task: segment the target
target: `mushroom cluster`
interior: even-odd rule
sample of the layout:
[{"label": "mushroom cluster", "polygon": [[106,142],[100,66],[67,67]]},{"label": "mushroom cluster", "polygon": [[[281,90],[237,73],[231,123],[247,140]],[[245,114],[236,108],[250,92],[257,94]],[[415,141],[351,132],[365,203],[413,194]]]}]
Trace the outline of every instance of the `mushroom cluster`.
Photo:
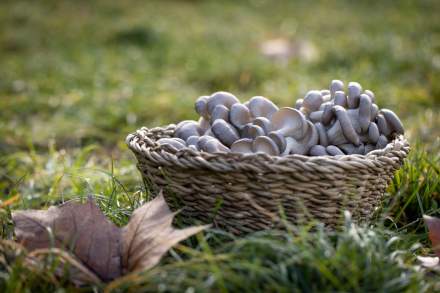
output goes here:
[{"label": "mushroom cluster", "polygon": [[168,145],[178,150],[186,148],[213,153],[223,152],[246,153],[264,153],[274,156],[283,156],[291,154],[318,156],[328,155],[332,156],[354,154],[366,154],[373,150],[385,147],[395,134],[404,134],[404,129],[402,123],[395,113],[387,109],[379,109],[375,102],[375,94],[369,90],[363,90],[360,84],[356,82],[350,82],[345,92],[344,82],[337,80],[332,80],[329,89],[309,91],[303,99],[297,100],[295,106],[279,108],[268,99],[261,96],[255,96],[243,104],[232,94],[225,92],[217,92],[209,96],[203,96],[198,98],[195,104],[195,110],[202,117],[197,121],[187,120],[179,123],[175,130],[175,137],[158,139],[158,143],[162,145]]}]

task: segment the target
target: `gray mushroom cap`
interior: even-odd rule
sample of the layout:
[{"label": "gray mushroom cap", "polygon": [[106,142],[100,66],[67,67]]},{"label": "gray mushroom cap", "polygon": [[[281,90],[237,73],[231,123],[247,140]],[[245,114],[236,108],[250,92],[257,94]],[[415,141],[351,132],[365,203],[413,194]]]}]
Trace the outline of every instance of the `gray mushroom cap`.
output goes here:
[{"label": "gray mushroom cap", "polygon": [[333,108],[333,104],[327,104],[324,108],[323,113],[321,119],[322,124],[327,126],[328,125],[330,124],[335,115],[334,114]]},{"label": "gray mushroom cap", "polygon": [[229,109],[225,106],[220,104],[215,106],[211,114],[211,124],[213,124],[217,119],[221,119],[226,121],[229,122]]},{"label": "gray mushroom cap", "polygon": [[326,150],[329,155],[334,156],[341,155],[345,155],[338,147],[333,145],[330,145],[326,147]]},{"label": "gray mushroom cap", "polygon": [[312,122],[316,123],[317,122],[321,122],[322,116],[323,118],[323,112],[325,111],[314,111],[309,114],[309,118]]},{"label": "gray mushroom cap", "polygon": [[330,89],[331,97],[335,97],[335,93],[338,91],[343,91],[344,89],[344,83],[340,80],[332,80],[330,85]]},{"label": "gray mushroom cap", "polygon": [[303,103],[303,99],[298,99],[295,104],[295,107],[294,108],[298,110],[300,110],[302,107]]},{"label": "gray mushroom cap", "polygon": [[327,133],[328,141],[330,144],[337,145],[343,144],[348,142],[347,138],[345,137],[343,133],[342,128],[339,121],[337,119],[334,124],[327,130]]},{"label": "gray mushroom cap", "polygon": [[282,154],[282,155],[295,154],[304,155],[306,154],[308,150],[303,143],[302,143],[291,137],[286,137],[286,147]]},{"label": "gray mushroom cap", "polygon": [[328,155],[328,154],[325,147],[321,145],[314,145],[314,146],[310,148],[309,153],[312,156],[323,156]]},{"label": "gray mushroom cap", "polygon": [[326,130],[324,126],[320,123],[316,123],[315,126],[317,130],[319,139],[319,144],[323,146],[327,146],[328,144],[328,139]]},{"label": "gray mushroom cap", "polygon": [[378,114],[376,118],[376,122],[380,133],[386,136],[388,136],[391,134],[392,130],[388,124],[387,120],[385,118],[382,114]]},{"label": "gray mushroom cap", "polygon": [[205,133],[211,126],[210,121],[203,117],[200,117],[198,121],[199,129],[199,133]]},{"label": "gray mushroom cap", "polygon": [[206,118],[207,120],[209,117],[209,115],[207,107],[207,102],[209,98],[209,96],[200,96],[196,101],[194,107],[195,105],[195,111],[201,116]]},{"label": "gray mushroom cap", "polygon": [[376,144],[379,138],[380,134],[377,124],[371,121],[368,130],[368,136],[369,140],[371,143]]},{"label": "gray mushroom cap", "polygon": [[404,129],[403,125],[401,121],[396,114],[392,111],[388,109],[381,109],[380,112],[384,117],[388,123],[389,127],[390,125],[392,129],[393,130],[399,134],[404,134]]},{"label": "gray mushroom cap", "polygon": [[334,105],[338,105],[343,107],[347,107],[347,98],[344,92],[342,91],[337,91],[336,93],[335,91],[334,101]]},{"label": "gray mushroom cap", "polygon": [[185,121],[180,123],[176,126],[175,133],[174,135],[179,138],[185,141],[188,137],[193,136],[198,136],[200,135],[199,130],[199,126],[198,122],[194,121]]},{"label": "gray mushroom cap", "polygon": [[212,131],[219,140],[225,145],[229,147],[233,143],[240,138],[240,137],[236,129],[230,124],[223,120],[219,119],[213,123],[212,127]]},{"label": "gray mushroom cap", "polygon": [[360,145],[360,140],[354,128],[347,112],[343,107],[339,106],[334,106],[334,110],[339,122],[342,129],[343,135],[351,142],[356,145]]},{"label": "gray mushroom cap", "polygon": [[350,82],[348,85],[348,100],[347,98],[348,107],[352,109],[355,108],[357,108],[359,104],[359,99],[362,92],[362,88],[360,84],[356,82]]},{"label": "gray mushroom cap", "polygon": [[370,114],[371,118],[371,121],[375,121],[376,118],[379,111],[379,109],[377,105],[373,103],[371,106],[371,110]]},{"label": "gray mushroom cap", "polygon": [[265,135],[265,131],[260,127],[256,125],[250,124],[248,124],[244,126],[241,131],[241,137],[244,138],[248,138],[255,139],[256,137]]},{"label": "gray mushroom cap", "polygon": [[239,101],[235,96],[230,93],[222,91],[213,94],[208,98],[207,103],[207,109],[208,113],[212,113],[214,109],[217,105],[222,105],[228,108],[229,109],[234,104],[239,103]]},{"label": "gray mushroom cap", "polygon": [[197,145],[197,149],[201,150],[206,148],[205,147],[206,143],[211,140],[216,139],[216,138],[211,136],[206,135],[199,137],[198,141],[196,147]]},{"label": "gray mushroom cap", "polygon": [[269,134],[267,133],[271,132],[272,128],[270,120],[264,117],[258,117],[254,119],[253,124],[258,126],[262,128],[263,129],[265,134]]},{"label": "gray mushroom cap", "polygon": [[320,106],[323,102],[323,97],[320,91],[315,90],[311,90],[313,91],[310,91],[305,95],[302,106],[304,108],[309,112],[312,112],[318,110]]},{"label": "gray mushroom cap", "polygon": [[193,145],[196,146],[198,145],[198,142],[200,138],[199,136],[191,136],[187,138],[186,143],[187,146]]},{"label": "gray mushroom cap", "polygon": [[364,144],[360,144],[357,146],[356,146],[352,144],[344,144],[337,146],[348,155],[352,154],[356,154],[363,155],[365,151],[365,147]]},{"label": "gray mushroom cap", "polygon": [[239,103],[235,103],[237,104],[232,105],[230,110],[229,117],[230,121],[233,125],[239,129],[241,129],[247,124],[251,122],[251,114],[249,110],[245,105]]},{"label": "gray mushroom cap", "polygon": [[293,108],[286,107],[282,108],[274,114],[271,121],[272,123],[272,129],[277,132],[285,136],[290,136],[296,139],[300,139],[304,136],[307,129],[307,125],[305,116],[299,111]]},{"label": "gray mushroom cap", "polygon": [[201,150],[211,153],[225,153],[231,151],[219,141],[216,139],[212,139],[210,140],[209,140],[205,143],[203,149]]},{"label": "gray mushroom cap", "polygon": [[389,141],[388,140],[386,136],[384,135],[380,135],[380,136],[376,145],[377,148],[381,149],[386,147]]},{"label": "gray mushroom cap", "polygon": [[276,156],[280,154],[280,152],[276,143],[268,137],[266,136],[259,136],[254,140],[253,144],[253,148],[254,152],[259,153],[265,153],[269,155]]},{"label": "gray mushroom cap", "polygon": [[286,143],[286,138],[281,134],[277,132],[270,132],[268,136],[277,144],[278,148],[282,154],[285,151],[287,142]]},{"label": "gray mushroom cap", "polygon": [[260,96],[255,96],[249,100],[249,108],[250,112],[253,117],[265,117],[269,119],[271,119],[273,114],[278,111],[279,108],[272,102],[268,99],[264,97]]},{"label": "gray mushroom cap", "polygon": [[248,138],[243,138],[236,141],[230,146],[231,152],[240,153],[253,153],[253,140]]},{"label": "gray mushroom cap", "polygon": [[186,148],[186,146],[185,141],[182,140],[178,138],[162,138],[156,141],[161,145],[167,145],[177,150],[180,150]]},{"label": "gray mushroom cap", "polygon": [[364,94],[368,95],[371,99],[371,102],[374,103],[375,101],[375,95],[372,91],[367,89],[367,90],[364,91]]},{"label": "gray mushroom cap", "polygon": [[366,132],[368,129],[371,119],[371,106],[372,104],[371,99],[368,95],[364,94],[363,93],[360,97],[359,108],[359,113],[358,111],[359,119],[359,124],[362,132]]}]

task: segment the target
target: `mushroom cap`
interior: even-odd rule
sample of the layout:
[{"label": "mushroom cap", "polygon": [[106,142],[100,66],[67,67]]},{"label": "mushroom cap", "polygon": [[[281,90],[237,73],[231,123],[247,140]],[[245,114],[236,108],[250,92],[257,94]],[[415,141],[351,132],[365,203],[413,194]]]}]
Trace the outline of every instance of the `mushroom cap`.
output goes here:
[{"label": "mushroom cap", "polygon": [[347,99],[348,107],[352,109],[355,108],[357,108],[359,104],[359,99],[362,92],[362,87],[359,83],[355,82],[350,82],[348,85],[348,97]]},{"label": "mushroom cap", "polygon": [[210,96],[200,96],[196,101],[194,107],[196,112],[201,116],[207,118],[209,117],[208,109],[207,108],[207,104],[209,97]]},{"label": "mushroom cap", "polygon": [[368,95],[371,99],[371,102],[374,103],[375,101],[375,95],[372,91],[367,89],[367,90],[364,91],[364,94]]},{"label": "mushroom cap", "polygon": [[260,127],[256,125],[251,124],[247,124],[242,128],[241,133],[241,137],[244,138],[248,138],[255,139],[256,137],[265,135],[265,131]]},{"label": "mushroom cap", "polygon": [[329,145],[328,144],[328,140],[327,133],[324,126],[320,123],[316,123],[315,126],[317,130],[319,139],[318,141],[320,145],[325,146]]},{"label": "mushroom cap", "polygon": [[247,124],[251,122],[251,117],[252,119],[249,109],[244,105],[239,103],[235,103],[237,104],[232,105],[229,113],[229,119],[232,124],[239,129],[241,129]]},{"label": "mushroom cap", "polygon": [[379,109],[377,105],[373,103],[371,106],[370,115],[371,121],[375,121],[376,118],[379,111]]},{"label": "mushroom cap", "polygon": [[388,140],[386,136],[382,134],[382,136],[381,134],[376,145],[376,148],[381,149],[386,147],[389,141]]},{"label": "mushroom cap", "polygon": [[325,125],[329,125],[331,122],[334,116],[333,106],[334,106],[331,102],[324,107],[323,112],[321,119],[322,124]]},{"label": "mushroom cap", "polygon": [[307,121],[307,129],[306,134],[304,137],[301,141],[301,143],[305,144],[306,150],[307,151],[313,146],[317,144],[318,144],[319,136],[318,132],[315,126],[311,121]]},{"label": "mushroom cap", "polygon": [[309,112],[315,111],[319,109],[320,106],[323,102],[323,97],[320,91],[314,90],[308,92],[307,93],[304,98],[302,106]]},{"label": "mushroom cap", "polygon": [[327,101],[323,103],[320,105],[319,111],[323,111],[325,108],[326,107],[329,105],[332,105],[333,107],[333,101]]},{"label": "mushroom cap", "polygon": [[347,105],[347,98],[344,92],[342,91],[337,91],[335,92],[334,101],[334,105],[338,105],[344,107],[348,106]]},{"label": "mushroom cap", "polygon": [[206,135],[202,135],[204,136],[199,137],[198,141],[196,147],[197,145],[197,149],[202,150],[204,149],[207,142],[214,139],[215,141],[216,139],[217,138],[210,136]]},{"label": "mushroom cap", "polygon": [[204,145],[204,148],[201,150],[211,153],[223,153],[231,151],[228,148],[215,139],[210,139],[212,140],[208,140]]},{"label": "mushroom cap", "polygon": [[324,111],[314,111],[309,114],[309,118],[312,122],[316,123],[317,122],[321,122],[321,121],[323,114]]},{"label": "mushroom cap", "polygon": [[223,120],[219,119],[217,119],[213,124],[211,128],[213,133],[214,133],[218,140],[228,147],[234,142],[240,138],[240,137],[236,129],[230,124]]},{"label": "mushroom cap", "polygon": [[305,134],[307,129],[307,125],[305,116],[299,111],[293,108],[285,107],[280,109],[274,114],[271,121],[273,130],[281,133],[282,135],[294,137],[296,139],[301,139]]},{"label": "mushroom cap", "polygon": [[161,145],[166,146],[164,145],[170,146],[175,149],[178,150],[180,150],[186,148],[186,142],[178,138],[162,138],[156,141]]},{"label": "mushroom cap", "polygon": [[209,120],[208,120],[204,117],[200,117],[198,121],[199,127],[199,133],[205,133],[211,126],[209,122]]},{"label": "mushroom cap", "polygon": [[334,156],[341,155],[345,155],[338,147],[333,145],[330,145],[326,147],[326,150],[329,155]]},{"label": "mushroom cap", "polygon": [[376,149],[376,146],[373,144],[366,144],[365,147],[364,153],[365,155],[372,151]]},{"label": "mushroom cap", "polygon": [[285,151],[286,147],[286,138],[281,134],[277,132],[270,132],[268,136],[277,144],[278,148],[282,154]]},{"label": "mushroom cap", "polygon": [[376,118],[376,122],[380,133],[386,136],[388,136],[390,135],[392,131],[390,126],[389,126],[387,121],[383,115],[382,114],[378,114]]},{"label": "mushroom cap", "polygon": [[314,146],[310,148],[309,153],[312,156],[323,156],[328,155],[328,154],[325,147],[321,145],[314,145]]},{"label": "mushroom cap", "polygon": [[398,116],[392,111],[388,109],[381,109],[380,112],[384,117],[388,123],[389,127],[390,126],[392,127],[390,128],[399,134],[404,134],[404,128],[402,123]]},{"label": "mushroom cap", "polygon": [[198,136],[200,135],[199,130],[199,126],[198,122],[194,121],[183,121],[177,125],[175,131],[174,136],[184,140],[185,141],[188,137],[193,136]]},{"label": "mushroom cap", "polygon": [[232,94],[227,92],[221,91],[220,91],[213,94],[208,98],[207,103],[207,109],[208,113],[212,113],[215,107],[220,104],[228,108],[229,109],[234,104],[239,103],[239,100]]},{"label": "mushroom cap", "polygon": [[360,145],[360,140],[352,124],[352,120],[350,119],[349,115],[345,109],[343,107],[336,105],[335,107],[334,105],[334,110],[339,122],[342,129],[343,135],[351,142],[356,145]]},{"label": "mushroom cap", "polygon": [[371,143],[376,144],[379,138],[380,134],[377,124],[371,121],[368,130],[368,136],[369,140]]},{"label": "mushroom cap", "polygon": [[343,144],[338,146],[344,153],[348,155],[355,154],[363,155],[365,150],[365,148],[364,144],[360,144],[357,146],[356,146],[352,144]]},{"label": "mushroom cap", "polygon": [[192,136],[188,137],[186,141],[186,145],[188,146],[192,145],[197,146],[198,142],[200,138],[199,136]]},{"label": "mushroom cap", "polygon": [[362,132],[362,130],[360,126],[359,117],[359,109],[348,109],[346,111],[350,120],[352,126],[357,134],[361,134]]},{"label": "mushroom cap", "polygon": [[298,110],[300,110],[303,104],[303,99],[298,99],[295,104],[295,107],[294,108]]},{"label": "mushroom cap", "polygon": [[331,91],[327,89],[324,89],[320,90],[320,92],[323,97],[327,96],[331,96]]},{"label": "mushroom cap", "polygon": [[254,119],[252,123],[262,128],[265,133],[266,134],[267,134],[272,131],[271,123],[269,119],[265,117],[258,117]]},{"label": "mushroom cap", "polygon": [[343,91],[344,89],[344,85],[343,81],[339,80],[332,80],[329,89],[330,87],[330,92],[332,97],[334,97],[336,92],[339,91]]},{"label": "mushroom cap", "polygon": [[226,121],[229,122],[229,110],[226,106],[219,104],[214,107],[214,109],[211,114],[211,124],[213,124],[217,119],[221,119]]},{"label": "mushroom cap", "polygon": [[368,129],[371,119],[371,106],[372,104],[371,99],[368,95],[364,94],[363,93],[360,97],[358,115],[359,113],[359,125],[361,129],[362,132],[366,132]]},{"label": "mushroom cap", "polygon": [[253,153],[253,140],[248,138],[243,138],[236,141],[232,144],[230,148],[231,152],[240,153]]},{"label": "mushroom cap", "polygon": [[342,128],[339,121],[337,119],[336,121],[327,131],[328,142],[331,144],[336,145],[344,144],[348,142],[347,138],[345,137],[343,133]]},{"label": "mushroom cap", "polygon": [[283,153],[281,154],[284,155],[292,154],[305,155],[306,154],[308,150],[304,144],[291,137],[286,137],[286,147]]},{"label": "mushroom cap", "polygon": [[271,119],[273,114],[278,111],[279,108],[272,102],[268,99],[264,97],[260,96],[253,96],[249,101],[249,108],[250,112],[253,117],[265,117],[269,119]]},{"label": "mushroom cap", "polygon": [[254,140],[253,144],[253,148],[254,152],[259,153],[265,153],[269,155],[276,156],[280,154],[280,152],[276,143],[268,137],[266,136],[259,136]]}]

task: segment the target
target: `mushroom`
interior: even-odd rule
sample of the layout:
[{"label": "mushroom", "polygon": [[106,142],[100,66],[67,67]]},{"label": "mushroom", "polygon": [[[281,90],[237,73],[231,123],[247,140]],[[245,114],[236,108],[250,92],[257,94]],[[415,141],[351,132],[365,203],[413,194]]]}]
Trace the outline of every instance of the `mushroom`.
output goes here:
[{"label": "mushroom", "polygon": [[254,140],[253,144],[253,148],[254,152],[259,153],[265,153],[274,156],[276,156],[280,154],[280,152],[276,143],[268,137],[266,136],[259,136]]},{"label": "mushroom", "polygon": [[365,89],[364,94],[368,95],[371,99],[371,102],[374,103],[375,101],[375,94],[370,90],[366,90]]},{"label": "mushroom", "polygon": [[314,146],[310,148],[309,153],[312,156],[323,156],[328,155],[328,154],[325,147],[321,145],[314,145]]},{"label": "mushroom", "polygon": [[276,132],[280,133],[284,136],[290,136],[296,139],[301,139],[305,134],[307,129],[307,125],[305,116],[299,111],[295,109],[287,107],[282,108],[274,114],[271,121],[272,123],[272,128]]},{"label": "mushroom", "polygon": [[380,134],[379,129],[376,123],[372,122],[370,122],[370,124],[368,128],[368,137],[370,142],[376,144],[379,138]]},{"label": "mushroom", "polygon": [[251,122],[251,115],[249,109],[244,105],[239,103],[235,103],[237,104],[232,105],[229,114],[229,119],[232,124],[239,129],[241,129],[247,124]]},{"label": "mushroom", "polygon": [[219,119],[213,123],[212,127],[212,131],[215,135],[224,145],[229,146],[235,141],[239,139],[240,137],[236,129],[230,124],[223,120]]},{"label": "mushroom", "polygon": [[325,108],[326,107],[329,105],[332,105],[333,107],[333,102],[331,101],[327,101],[323,103],[322,103],[319,108],[318,110],[321,111],[323,111]]},{"label": "mushroom", "polygon": [[[324,89],[320,90],[320,92],[323,97],[330,96],[331,96],[331,91],[327,89]],[[332,97],[327,98],[329,99]],[[324,100],[326,99],[325,97]]]},{"label": "mushroom", "polygon": [[307,128],[305,134],[303,138],[299,140],[291,137],[286,137],[286,147],[283,153],[298,154],[303,155],[309,152],[310,148],[317,144],[319,139],[317,130],[316,130],[315,126],[312,122],[308,121],[306,122]]},{"label": "mushroom", "polygon": [[197,146],[198,144],[198,142],[200,138],[199,136],[191,136],[187,138],[186,143],[187,146],[192,146],[190,145]]},{"label": "mushroom", "polygon": [[338,147],[333,145],[330,145],[326,147],[326,150],[329,155],[334,156],[340,155],[344,155],[344,154]]},{"label": "mushroom", "polygon": [[201,150],[205,148],[206,143],[211,140],[216,139],[216,138],[211,136],[205,135],[204,135],[200,137],[199,138],[196,145],[197,149]]},{"label": "mushroom", "polygon": [[360,144],[357,146],[356,146],[352,144],[343,144],[338,146],[343,152],[348,155],[353,154],[360,154],[360,155],[364,154],[365,147],[364,144]]},{"label": "mushroom", "polygon": [[371,106],[371,110],[370,110],[371,112],[370,113],[371,121],[375,121],[376,118],[379,111],[379,109],[377,105],[373,103]]},{"label": "mushroom", "polygon": [[162,138],[156,141],[158,143],[163,146],[168,145],[166,146],[170,146],[173,148],[177,150],[180,150],[186,148],[186,142],[178,138]]},{"label": "mushroom", "polygon": [[386,147],[388,143],[388,140],[386,136],[382,134],[382,136],[381,134],[376,145],[376,148],[381,149]]},{"label": "mushroom", "polygon": [[341,121],[336,120],[336,121],[327,131],[328,143],[335,145],[337,145],[344,144],[348,142],[347,138],[344,136],[340,122]]},{"label": "mushroom", "polygon": [[334,116],[333,105],[333,104],[329,103],[331,104],[327,104],[324,109],[323,112],[321,119],[322,124],[327,126],[328,125],[329,125]]},{"label": "mushroom", "polygon": [[315,122],[320,122],[322,118],[323,114],[324,111],[314,111],[309,114],[309,118],[312,122],[317,123]]},{"label": "mushroom", "polygon": [[328,144],[328,139],[326,131],[324,126],[320,123],[316,123],[315,126],[317,130],[319,139],[319,144],[323,146],[327,146]]},{"label": "mushroom", "polygon": [[243,138],[236,141],[232,144],[230,148],[231,152],[242,153],[253,153],[253,140],[248,138]]},{"label": "mushroom", "polygon": [[270,131],[271,133],[271,124],[270,120],[264,117],[256,117],[258,118],[254,119],[253,124],[262,128],[265,134],[268,134]]},{"label": "mushroom", "polygon": [[340,80],[332,80],[330,86],[330,91],[331,97],[335,97],[335,95],[337,91],[341,91],[343,92],[344,87],[344,83]]},{"label": "mushroom", "polygon": [[364,94],[363,93],[360,97],[358,115],[359,113],[359,125],[361,129],[362,132],[366,132],[368,129],[371,119],[370,114],[371,116],[371,108],[372,102],[371,104],[371,99],[368,95]]},{"label": "mushroom", "polygon": [[372,151],[376,149],[376,146],[373,144],[366,144],[365,147],[364,153],[365,155]]},{"label": "mushroom", "polygon": [[388,123],[389,127],[390,126],[392,127],[390,128],[399,134],[404,134],[404,128],[402,123],[396,114],[392,111],[388,109],[381,109],[380,112],[380,114],[382,114]]},{"label": "mushroom", "polygon": [[214,108],[218,105],[222,105],[230,109],[233,104],[239,103],[239,101],[235,96],[230,93],[222,91],[213,94],[208,98],[207,103],[207,110],[210,115],[214,110]]},{"label": "mushroom", "polygon": [[198,121],[199,128],[199,132],[201,133],[205,133],[211,126],[209,122],[210,121],[203,117],[200,117]]},{"label": "mushroom", "polygon": [[334,105],[338,105],[344,107],[348,106],[347,105],[347,98],[344,92],[342,91],[337,91],[335,92],[334,101]]},{"label": "mushroom", "polygon": [[357,108],[359,104],[359,99],[362,92],[362,88],[360,84],[356,82],[350,82],[348,85],[348,100],[347,98],[348,107],[352,109],[355,108]]},{"label": "mushroom", "polygon": [[324,96],[323,91],[321,91],[321,92],[323,99],[323,103],[324,103],[328,102],[332,100],[332,98],[330,94],[325,94]]},{"label": "mushroom", "polygon": [[213,124],[217,119],[221,119],[226,121],[229,122],[229,109],[225,106],[220,104],[216,106],[215,105],[214,109],[211,114],[211,124]]},{"label": "mushroom", "polygon": [[191,136],[198,136],[200,135],[199,130],[199,126],[198,122],[189,120],[187,121],[183,121],[177,125],[175,131],[174,136],[184,140]]},{"label": "mushroom", "polygon": [[282,154],[285,151],[286,147],[286,138],[281,134],[277,132],[270,132],[268,136],[277,144],[278,148]]},{"label": "mushroom", "polygon": [[302,107],[305,108],[307,113],[309,113],[318,110],[320,106],[323,102],[323,98],[320,91],[312,90],[313,91],[309,91],[304,98],[303,102]]},{"label": "mushroom", "polygon": [[255,139],[256,137],[265,135],[265,131],[260,127],[256,125],[250,124],[248,124],[244,126],[241,131],[241,137],[244,138],[248,138]]},{"label": "mushroom", "polygon": [[357,134],[361,134],[362,132],[362,130],[360,126],[359,117],[359,109],[349,109],[347,110],[346,111],[348,116],[350,120],[351,124],[353,128]]},{"label": "mushroom", "polygon": [[212,139],[210,140],[209,140],[205,143],[203,148],[201,149],[204,151],[211,153],[225,153],[231,151],[219,141],[216,139]]},{"label": "mushroom", "polygon": [[209,115],[207,107],[207,102],[209,98],[209,96],[202,96],[198,98],[195,103],[195,111],[201,116],[206,118],[207,120],[209,117]]},{"label": "mushroom", "polygon": [[303,103],[303,99],[298,99],[295,104],[295,107],[294,108],[298,110],[300,110],[302,106]]},{"label": "mushroom", "polygon": [[264,97],[260,96],[255,96],[249,100],[249,110],[253,117],[265,117],[269,119],[271,119],[273,114],[278,111],[278,107],[272,102],[268,99]]},{"label": "mushroom", "polygon": [[339,122],[342,129],[343,134],[348,140],[349,141],[356,145],[360,145],[360,140],[352,124],[352,119],[350,119],[349,115],[345,109],[343,107],[339,106],[334,106],[334,110]]},{"label": "mushroom", "polygon": [[382,114],[378,114],[376,120],[377,120],[376,122],[380,133],[386,136],[388,136],[390,135],[392,130],[391,129],[388,124],[387,120],[385,118]]}]

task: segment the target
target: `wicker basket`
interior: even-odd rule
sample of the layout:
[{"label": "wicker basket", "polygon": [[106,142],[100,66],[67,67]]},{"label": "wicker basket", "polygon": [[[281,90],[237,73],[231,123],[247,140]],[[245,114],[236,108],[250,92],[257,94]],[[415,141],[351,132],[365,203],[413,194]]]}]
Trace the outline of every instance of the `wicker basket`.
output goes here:
[{"label": "wicker basket", "polygon": [[284,218],[294,223],[314,218],[331,227],[341,224],[342,210],[348,209],[356,220],[365,222],[369,220],[377,207],[395,171],[399,169],[409,151],[408,141],[400,135],[384,149],[371,152],[367,155],[357,155],[314,157],[291,155],[283,157],[275,157],[264,154],[245,155],[228,153],[214,154],[186,149],[177,152],[167,146],[161,146],[155,141],[160,138],[173,136],[175,124],[166,127],[149,129],[143,128],[128,136],[126,142],[137,158],[139,171],[152,188],[157,190],[164,189],[167,202],[174,209],[182,208],[183,217],[189,220],[198,219],[206,223],[210,223],[237,234],[275,227]]}]

